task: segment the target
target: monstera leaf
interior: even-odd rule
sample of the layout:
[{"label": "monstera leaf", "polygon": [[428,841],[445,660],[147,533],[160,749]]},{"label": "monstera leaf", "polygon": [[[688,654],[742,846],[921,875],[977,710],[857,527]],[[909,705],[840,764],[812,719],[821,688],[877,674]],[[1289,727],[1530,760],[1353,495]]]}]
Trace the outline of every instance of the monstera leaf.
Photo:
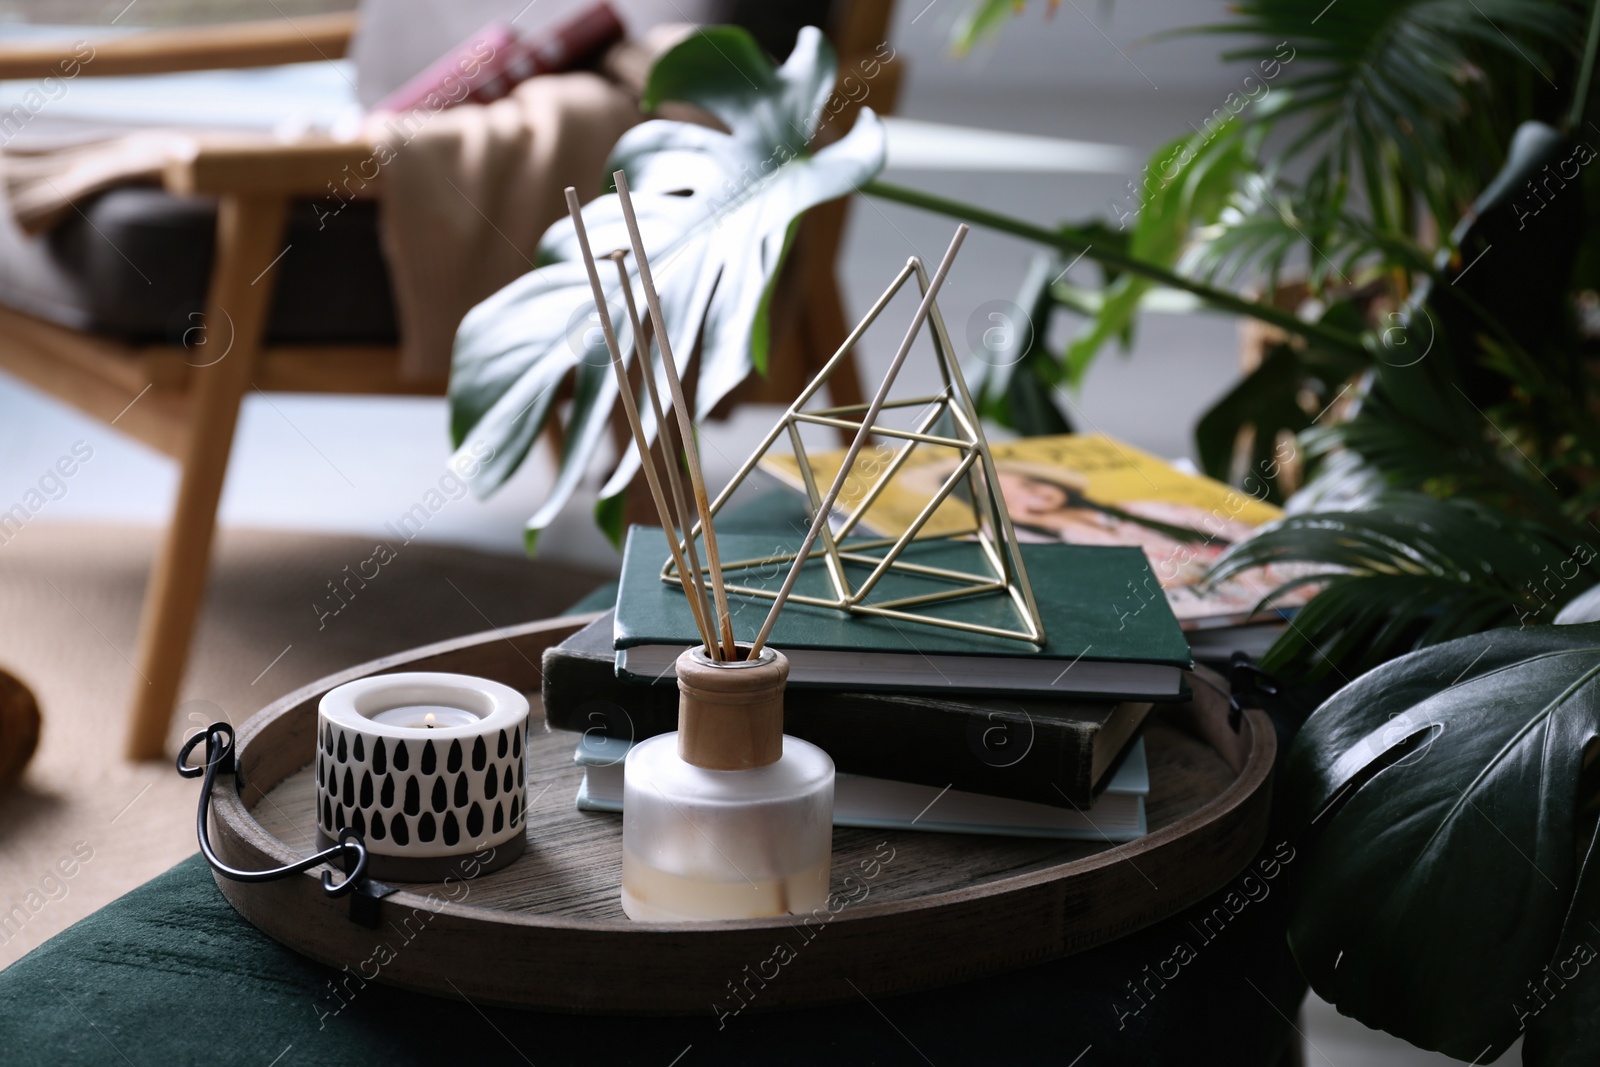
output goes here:
[{"label": "monstera leaf", "polygon": [[1359,678],[1320,707],[1300,732],[1290,753],[1286,775],[1288,816],[1315,830],[1290,929],[1291,950],[1313,988],[1343,1012],[1422,1046],[1477,1063],[1490,1062],[1525,1031],[1524,1061],[1544,1066],[1594,1062],[1600,1029],[1600,859],[1596,855],[1595,776],[1588,764],[1600,738],[1600,624],[1492,630],[1405,656]]},{"label": "monstera leaf", "polygon": [[[776,70],[744,30],[723,26],[698,32],[657,61],[646,88],[645,107],[672,99],[699,105],[731,132],[685,122],[654,120],[633,128],[617,143],[609,170],[625,170],[680,371],[699,343],[696,416],[703,417],[751,372],[766,369],[769,303],[797,220],[807,209],[850,192],[882,169],[884,130],[872,111],[863,109],[847,136],[813,154],[807,150],[835,81],[836,58],[817,29],[803,30],[789,59]],[[562,384],[572,380],[572,402],[557,481],[528,525],[528,547],[566,505],[606,441],[617,389],[570,219],[548,230],[540,246],[542,265],[471,310],[456,337],[450,389],[453,440],[461,452],[494,450],[474,488],[491,492],[515,471],[554,411]],[[630,245],[617,196],[605,194],[583,208],[584,223],[597,256]],[[629,448],[603,490],[599,514],[612,536],[618,534],[616,501],[637,470],[637,458]],[[620,283],[610,265],[601,265],[618,340],[626,353],[633,349]]]}]

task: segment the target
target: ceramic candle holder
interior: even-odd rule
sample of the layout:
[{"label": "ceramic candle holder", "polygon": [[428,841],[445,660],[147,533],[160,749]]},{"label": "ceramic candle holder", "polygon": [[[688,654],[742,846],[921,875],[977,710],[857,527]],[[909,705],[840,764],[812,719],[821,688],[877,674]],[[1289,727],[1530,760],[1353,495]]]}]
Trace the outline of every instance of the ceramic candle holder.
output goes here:
[{"label": "ceramic candle holder", "polygon": [[462,878],[460,858],[493,848],[493,858],[474,865],[474,873],[485,873],[510,863],[523,850],[526,797],[525,740],[530,705],[523,695],[503,684],[470,676],[441,673],[397,673],[358,679],[327,692],[319,703],[315,768],[319,843],[332,843],[346,826],[362,835],[369,853],[369,871],[374,877],[400,881],[436,881],[453,874]]}]

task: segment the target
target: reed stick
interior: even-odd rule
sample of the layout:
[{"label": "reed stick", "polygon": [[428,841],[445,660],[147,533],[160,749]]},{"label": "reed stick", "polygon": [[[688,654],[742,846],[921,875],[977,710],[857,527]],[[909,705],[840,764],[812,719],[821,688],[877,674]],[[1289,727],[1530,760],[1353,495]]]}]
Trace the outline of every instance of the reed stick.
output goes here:
[{"label": "reed stick", "polygon": [[[664,496],[624,364],[619,342],[615,335],[597,268],[581,215],[581,207],[574,186],[565,189],[566,201],[588,276],[614,372],[617,376],[620,396],[658,516],[669,534],[669,545],[675,565],[685,574],[686,563],[673,532],[672,513]],[[715,636],[709,620],[702,613],[698,596],[689,596],[691,614],[709,652],[715,645]]]},{"label": "reed stick", "polygon": [[[668,446],[668,426],[648,357],[648,343],[645,339],[625,263],[626,251],[618,249],[609,254],[617,270],[635,343],[635,358],[641,369],[653,415],[656,422],[662,457],[667,473],[672,503],[677,520],[683,531],[683,553],[692,571],[678,570],[684,582],[685,592],[707,623],[714,616],[701,575],[690,510],[680,474],[679,465]],[[716,658],[716,643],[714,637],[706,642],[706,655]],[[670,535],[677,536],[672,524],[664,522]],[[715,629],[708,626],[707,633]]]},{"label": "reed stick", "polygon": [[705,546],[725,661],[735,660],[736,652],[718,548],[693,425],[671,351],[670,343],[630,195],[625,172],[618,169],[613,176],[617,193],[631,241],[649,313],[662,357],[664,371],[682,437],[690,482],[705,539]]},{"label": "reed stick", "polygon": [[868,408],[828,492],[822,500],[792,565],[751,647],[750,658],[758,656],[796,582],[822,526],[826,523],[864,445],[871,435],[874,424],[885,404],[893,384],[934,304],[935,299],[951,268],[969,227],[962,223],[957,229],[913,317],[903,340]]}]

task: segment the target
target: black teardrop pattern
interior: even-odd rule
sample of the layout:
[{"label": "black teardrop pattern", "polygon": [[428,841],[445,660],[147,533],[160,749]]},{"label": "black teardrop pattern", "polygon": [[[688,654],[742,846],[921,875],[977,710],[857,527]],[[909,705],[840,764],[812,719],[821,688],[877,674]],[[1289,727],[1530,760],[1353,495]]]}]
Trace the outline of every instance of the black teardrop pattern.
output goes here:
[{"label": "black teardrop pattern", "polygon": [[[441,836],[449,846],[517,828],[527,818],[524,802],[527,773],[524,729],[500,730],[496,736],[473,738],[469,749],[460,739],[405,742],[392,738],[371,738],[322,724],[316,752],[315,775],[322,794],[317,816],[324,832],[333,837],[346,826],[375,840],[392,840],[396,846],[406,847],[414,839],[428,844]],[[415,762],[420,775],[406,774]]]}]

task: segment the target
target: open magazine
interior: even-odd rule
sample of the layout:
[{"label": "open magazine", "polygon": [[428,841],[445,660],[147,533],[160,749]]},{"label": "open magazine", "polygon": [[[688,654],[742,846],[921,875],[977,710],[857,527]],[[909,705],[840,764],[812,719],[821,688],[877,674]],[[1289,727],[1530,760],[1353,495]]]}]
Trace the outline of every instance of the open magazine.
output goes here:
[{"label": "open magazine", "polygon": [[[1212,585],[1202,583],[1204,572],[1230,545],[1283,514],[1277,508],[1210,478],[1185,473],[1156,457],[1103,435],[1065,435],[1023,439],[991,445],[1001,492],[1020,540],[1076,543],[1142,546],[1179,623],[1189,631],[1282,619],[1314,594],[1315,589],[1297,589],[1267,612],[1251,614],[1263,597],[1299,571],[1288,567],[1260,567]],[[953,449],[917,447],[863,516],[864,532],[896,537],[910,526],[957,466]],[[894,444],[862,451],[836,507],[846,513],[862,500],[895,453]],[[971,505],[953,493],[940,504],[923,529],[929,535],[971,529],[975,521]],[[804,492],[796,457],[775,452],[762,460],[763,469]],[[845,454],[842,450],[809,454],[813,475],[821,486],[831,485]]]}]

